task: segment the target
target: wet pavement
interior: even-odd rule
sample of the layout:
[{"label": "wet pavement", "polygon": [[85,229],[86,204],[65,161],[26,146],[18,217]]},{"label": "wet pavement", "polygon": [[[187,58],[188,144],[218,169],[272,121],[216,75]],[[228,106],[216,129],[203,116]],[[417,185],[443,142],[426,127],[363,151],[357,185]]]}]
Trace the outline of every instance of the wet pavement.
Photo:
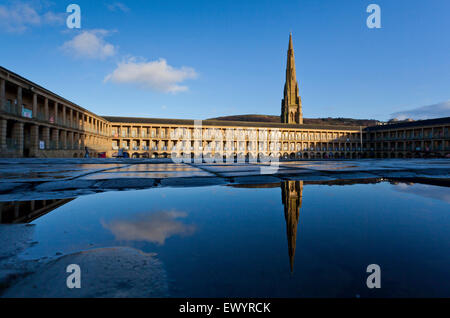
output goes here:
[{"label": "wet pavement", "polygon": [[424,159],[350,160],[322,161],[287,161],[268,163],[175,163],[169,159],[8,159],[0,159],[0,201],[23,200],[37,199],[42,196],[49,198],[63,198],[114,190],[139,189],[169,186],[182,187],[203,186],[225,184],[239,184],[277,182],[285,180],[306,180],[310,181],[373,178],[422,178],[447,183],[450,175],[450,160],[446,159],[428,160]]}]

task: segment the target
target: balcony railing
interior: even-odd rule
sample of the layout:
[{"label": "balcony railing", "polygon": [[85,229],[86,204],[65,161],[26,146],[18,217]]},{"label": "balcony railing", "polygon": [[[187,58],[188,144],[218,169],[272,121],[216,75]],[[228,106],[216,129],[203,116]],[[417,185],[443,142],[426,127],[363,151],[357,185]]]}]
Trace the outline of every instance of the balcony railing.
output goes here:
[{"label": "balcony railing", "polygon": [[4,108],[4,111],[7,113],[19,116],[21,116],[21,112],[18,106],[10,102],[7,102]]}]

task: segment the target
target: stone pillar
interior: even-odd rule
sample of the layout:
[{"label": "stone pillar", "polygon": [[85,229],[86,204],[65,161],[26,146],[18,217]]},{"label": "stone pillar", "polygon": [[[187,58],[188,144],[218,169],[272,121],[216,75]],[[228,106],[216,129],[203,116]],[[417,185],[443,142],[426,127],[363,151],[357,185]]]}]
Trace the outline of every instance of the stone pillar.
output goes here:
[{"label": "stone pillar", "polygon": [[74,133],[73,136],[73,143],[74,149],[79,150],[79,135],[78,133]]},{"label": "stone pillar", "polygon": [[7,120],[5,119],[0,119],[0,150],[1,150],[6,148],[6,142],[7,124]]},{"label": "stone pillar", "polygon": [[43,127],[43,138],[45,145],[45,149],[49,149],[50,147],[50,131],[49,127]]},{"label": "stone pillar", "polygon": [[45,121],[48,121],[49,119],[49,113],[48,98],[45,98],[44,105],[44,113]]},{"label": "stone pillar", "polygon": [[76,121],[76,123],[75,128],[78,129],[80,128],[80,124],[79,113],[80,112],[76,111],[76,117],[75,115]]},{"label": "stone pillar", "polygon": [[54,123],[57,124],[58,122],[58,104],[55,100],[54,105]]},{"label": "stone pillar", "polygon": [[6,101],[6,93],[5,89],[6,81],[4,79],[0,79],[0,110],[4,110],[5,109]]},{"label": "stone pillar", "polygon": [[64,105],[62,105],[62,122],[64,126],[67,126],[66,115],[66,106]]},{"label": "stone pillar", "polygon": [[39,126],[37,125],[32,125],[30,131],[30,153],[29,153],[31,157],[36,157],[38,153],[39,137]]},{"label": "stone pillar", "polygon": [[37,118],[38,107],[37,102],[37,94],[35,93],[33,93],[32,106],[32,116],[33,118]]},{"label": "stone pillar", "polygon": [[55,147],[54,145],[54,150],[58,150],[59,148],[59,130],[57,129],[52,129],[52,138],[51,138],[53,143],[54,143]]},{"label": "stone pillar", "polygon": [[63,130],[61,130],[61,149],[66,150],[67,148],[67,131]]},{"label": "stone pillar", "polygon": [[22,98],[22,87],[20,86],[18,86],[17,93],[17,97],[16,114],[20,116],[21,116],[22,112],[22,103],[23,105]]},{"label": "stone pillar", "polygon": [[71,107],[69,113],[70,127],[74,128],[72,127],[74,127],[73,120],[73,110]]},{"label": "stone pillar", "polygon": [[73,132],[69,132],[69,139],[70,149],[74,149],[74,134]]},{"label": "stone pillar", "polygon": [[13,131],[12,133],[13,139],[15,142],[17,149],[17,154],[21,157],[23,157],[24,139],[24,124],[21,122],[16,122],[13,126]]}]

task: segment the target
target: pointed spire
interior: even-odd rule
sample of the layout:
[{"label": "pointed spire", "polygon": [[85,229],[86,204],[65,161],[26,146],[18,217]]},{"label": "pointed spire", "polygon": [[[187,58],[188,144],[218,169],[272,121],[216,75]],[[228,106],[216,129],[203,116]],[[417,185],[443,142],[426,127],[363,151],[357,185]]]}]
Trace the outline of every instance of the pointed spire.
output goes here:
[{"label": "pointed spire", "polygon": [[289,41],[289,45],[288,49],[289,51],[293,51],[293,47],[292,36],[292,32],[290,32]]},{"label": "pointed spire", "polygon": [[303,124],[303,120],[301,104],[301,100],[299,96],[299,92],[298,85],[296,78],[296,73],[294,53],[292,35],[292,31],[289,36],[289,43],[287,55],[286,74],[286,80],[284,88],[284,97],[282,101],[281,118],[281,123]]}]

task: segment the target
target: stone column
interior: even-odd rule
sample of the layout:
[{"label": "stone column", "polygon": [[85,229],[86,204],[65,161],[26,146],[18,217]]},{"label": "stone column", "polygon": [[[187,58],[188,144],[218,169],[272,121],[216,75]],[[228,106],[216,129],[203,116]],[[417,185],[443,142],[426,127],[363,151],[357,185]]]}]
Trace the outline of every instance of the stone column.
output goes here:
[{"label": "stone column", "polygon": [[32,116],[33,118],[37,118],[38,107],[37,104],[37,94],[35,93],[33,93],[32,106]]},{"label": "stone column", "polygon": [[50,147],[50,131],[49,127],[43,127],[43,138],[45,145],[45,149],[49,149]]},{"label": "stone column", "polygon": [[16,114],[20,116],[21,116],[22,112],[22,103],[23,105],[22,98],[22,87],[20,86],[18,86],[17,93],[17,97]]},{"label": "stone column", "polygon": [[55,146],[54,150],[58,150],[59,148],[59,130],[57,129],[52,129],[52,139],[51,137],[53,144],[54,142]]},{"label": "stone column", "polygon": [[58,120],[58,104],[55,100],[54,105],[54,123],[57,124]]},{"label": "stone column", "polygon": [[30,153],[29,153],[31,157],[36,157],[38,153],[39,135],[39,126],[37,125],[32,125],[30,131]]},{"label": "stone column", "polygon": [[13,126],[13,131],[12,133],[13,139],[15,142],[17,149],[17,154],[21,157],[23,157],[24,139],[24,124],[21,122],[16,122]]},{"label": "stone column", "polygon": [[1,150],[6,148],[6,142],[7,124],[7,120],[5,119],[0,119],[0,150]]},{"label": "stone column", "polygon": [[6,101],[6,93],[5,89],[6,81],[4,79],[0,79],[0,110],[4,110],[5,109]]},{"label": "stone column", "polygon": [[73,110],[71,107],[69,112],[70,116],[69,115],[70,122],[70,127],[72,128],[74,127],[73,120]]},{"label": "stone column", "polygon": [[80,112],[76,111],[76,117],[75,115],[76,121],[76,123],[75,128],[78,129],[80,128],[80,124],[79,113]]},{"label": "stone column", "polygon": [[44,105],[44,113],[45,121],[48,121],[49,119],[49,113],[48,98],[45,98]]},{"label": "stone column", "polygon": [[67,126],[66,115],[66,106],[64,105],[62,105],[62,121],[64,126]]},{"label": "stone column", "polygon": [[74,133],[73,136],[73,143],[74,149],[79,150],[79,135],[78,133]]},{"label": "stone column", "polygon": [[61,149],[66,150],[67,148],[67,131],[63,130],[61,132]]},{"label": "stone column", "polygon": [[73,132],[69,132],[69,139],[70,149],[74,149],[74,134]]}]

